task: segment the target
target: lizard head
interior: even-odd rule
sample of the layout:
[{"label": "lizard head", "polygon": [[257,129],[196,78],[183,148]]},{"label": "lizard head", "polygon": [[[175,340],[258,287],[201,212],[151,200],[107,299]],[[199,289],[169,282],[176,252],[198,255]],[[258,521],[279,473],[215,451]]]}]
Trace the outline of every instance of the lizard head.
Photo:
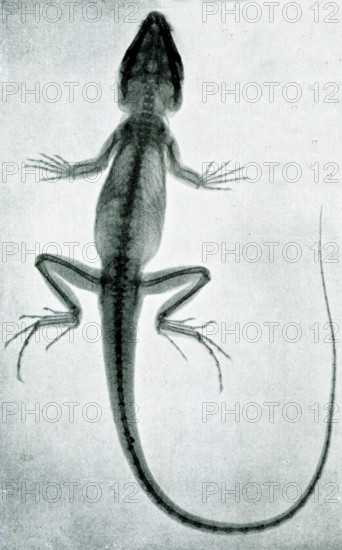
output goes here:
[{"label": "lizard head", "polygon": [[120,67],[120,105],[125,108],[132,109],[137,103],[137,96],[141,98],[144,92],[151,93],[151,87],[153,87],[154,98],[158,103],[161,112],[178,110],[181,105],[182,97],[183,66],[182,61],[171,34],[171,27],[161,13],[155,11],[148,14],[142,23],[138,32],[125,54]]}]

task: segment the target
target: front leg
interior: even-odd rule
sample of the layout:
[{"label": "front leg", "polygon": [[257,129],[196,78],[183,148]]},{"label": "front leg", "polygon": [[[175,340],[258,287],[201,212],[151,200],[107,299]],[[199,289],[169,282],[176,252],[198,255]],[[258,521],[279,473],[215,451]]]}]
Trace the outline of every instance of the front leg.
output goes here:
[{"label": "front leg", "polygon": [[170,137],[167,143],[167,148],[169,160],[169,170],[174,176],[197,188],[203,188],[211,190],[232,190],[228,187],[218,187],[219,184],[237,181],[244,179],[248,179],[247,177],[238,175],[243,169],[243,166],[230,170],[225,170],[231,161],[226,162],[219,173],[220,167],[213,171],[210,170],[213,163],[210,164],[204,174],[200,174],[194,170],[183,165],[180,160],[180,155],[178,146],[174,138]]},{"label": "front leg", "polygon": [[38,178],[42,181],[49,181],[59,179],[64,179],[68,178],[72,180],[82,176],[98,173],[107,168],[109,160],[115,149],[115,147],[119,141],[121,136],[121,128],[119,126],[106,141],[97,157],[83,161],[72,163],[68,162],[58,155],[51,156],[41,153],[42,159],[29,159],[25,165],[28,168],[37,168],[43,172],[43,177]]}]

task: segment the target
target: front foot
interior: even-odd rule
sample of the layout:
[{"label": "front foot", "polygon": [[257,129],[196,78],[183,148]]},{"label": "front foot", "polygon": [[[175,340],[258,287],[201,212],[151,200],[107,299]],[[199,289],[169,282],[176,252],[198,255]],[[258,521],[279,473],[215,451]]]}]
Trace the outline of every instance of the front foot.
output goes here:
[{"label": "front foot", "polygon": [[211,167],[215,163],[211,162],[204,173],[199,179],[199,187],[211,190],[231,190],[231,187],[217,187],[224,183],[230,182],[234,182],[248,179],[247,177],[239,174],[243,171],[244,166],[233,169],[226,169],[232,161],[227,161],[221,168],[219,167],[215,170],[211,172]]},{"label": "front foot", "polygon": [[21,363],[24,351],[35,333],[40,329],[46,326],[68,327],[63,331],[46,346],[46,351],[55,343],[59,340],[73,328],[79,327],[80,321],[80,309],[75,307],[72,311],[64,312],[58,312],[46,307],[44,309],[53,313],[53,315],[23,315],[18,318],[20,319],[29,318],[37,320],[20,331],[19,331],[5,343],[5,348],[20,335],[28,332],[28,333],[20,350],[17,363],[17,378],[19,381],[23,381],[21,375]]},{"label": "front foot", "polygon": [[40,175],[42,171],[44,177],[39,177],[40,181],[49,181],[69,178],[71,180],[73,173],[73,168],[71,164],[58,155],[50,156],[43,153],[39,153],[44,159],[29,159],[25,164],[25,168],[38,168]]}]

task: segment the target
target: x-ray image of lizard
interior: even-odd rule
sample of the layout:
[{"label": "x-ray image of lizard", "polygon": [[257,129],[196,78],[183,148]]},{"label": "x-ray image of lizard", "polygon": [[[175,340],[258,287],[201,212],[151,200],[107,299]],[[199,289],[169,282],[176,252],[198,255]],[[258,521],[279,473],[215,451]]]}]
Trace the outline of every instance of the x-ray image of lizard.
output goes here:
[{"label": "x-ray image of lizard", "polygon": [[[331,405],[321,457],[309,484],[299,499],[288,509],[275,517],[251,523],[216,522],[187,512],[171,500],[157,483],[145,459],[136,423],[131,420],[129,408],[134,401],[135,336],[142,303],[145,296],[179,288],[176,294],[161,306],[156,319],[156,330],[179,348],[170,336],[184,335],[195,339],[204,346],[218,369],[221,384],[221,374],[218,353],[223,352],[212,340],[205,336],[189,320],[174,320],[172,315],[210,281],[210,272],[204,267],[172,268],[149,274],[144,273],[145,264],[156,254],[161,240],[166,204],[165,177],[167,168],[177,177],[195,188],[215,190],[227,190],[226,183],[239,179],[239,170],[210,171],[202,176],[181,164],[177,145],[165,121],[166,112],[180,109],[182,98],[183,68],[181,59],[171,34],[171,27],[161,13],[151,12],[142,23],[136,36],[124,55],[120,70],[120,107],[129,114],[108,139],[98,157],[71,165],[59,156],[44,155],[41,160],[31,160],[29,165],[44,169],[48,174],[44,179],[53,179],[57,176],[68,177],[71,169],[74,177],[104,169],[111,161],[109,173],[97,202],[95,229],[95,238],[101,258],[102,270],[95,270],[81,264],[48,254],[39,255],[35,265],[67,310],[63,313],[50,310],[50,314],[35,317],[35,321],[13,337],[10,341],[25,331],[26,337],[18,357],[17,374],[20,380],[22,354],[37,330],[45,326],[56,325],[64,329],[55,341],[80,323],[81,306],[69,285],[98,293],[102,320],[102,334],[107,378],[111,404],[119,413],[116,422],[117,433],[123,450],[134,474],[150,499],[170,517],[190,527],[210,532],[227,534],[260,531],[279,525],[289,519],[305,504],[312,493],[325,465],[331,440],[333,405],[335,397],[336,355],[334,333],[332,329],[332,377],[330,401]],[[321,254],[320,268],[324,298],[331,330],[332,324],[325,283]]]}]

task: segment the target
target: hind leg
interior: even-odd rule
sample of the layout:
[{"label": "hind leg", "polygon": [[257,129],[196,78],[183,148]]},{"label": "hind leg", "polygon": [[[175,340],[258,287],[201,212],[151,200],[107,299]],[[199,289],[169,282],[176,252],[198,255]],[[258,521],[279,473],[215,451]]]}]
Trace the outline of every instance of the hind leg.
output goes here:
[{"label": "hind leg", "polygon": [[202,324],[201,326],[194,326],[187,323],[193,319],[178,320],[180,321],[170,319],[171,315],[188,301],[204,286],[210,281],[210,274],[209,270],[201,266],[196,267],[176,268],[161,271],[153,274],[145,275],[142,281],[142,288],[145,293],[150,294],[162,293],[179,286],[184,287],[162,305],[158,312],[156,319],[156,324],[158,332],[166,337],[173,343],[183,356],[184,355],[179,348],[171,339],[168,335],[169,332],[190,337],[195,339],[205,347],[213,358],[218,370],[220,390],[223,390],[220,363],[213,348],[223,353],[230,360],[230,356],[223,351],[219,346],[209,338],[201,333],[199,329],[204,327],[211,322]]},{"label": "hind leg", "polygon": [[40,329],[47,326],[57,326],[65,329],[47,346],[47,349],[73,328],[79,327],[81,315],[81,307],[78,300],[67,283],[71,283],[74,286],[85,290],[96,291],[100,288],[100,272],[83,265],[76,261],[72,262],[63,258],[47,254],[42,254],[37,257],[36,266],[45,279],[51,289],[60,301],[68,310],[63,312],[58,312],[46,307],[44,309],[53,314],[51,315],[23,315],[19,318],[29,318],[36,319],[33,323],[15,334],[11,339],[6,342],[5,347],[23,333],[27,334],[18,356],[17,367],[17,378],[22,381],[21,374],[21,362],[23,355],[25,349],[36,332]]}]

